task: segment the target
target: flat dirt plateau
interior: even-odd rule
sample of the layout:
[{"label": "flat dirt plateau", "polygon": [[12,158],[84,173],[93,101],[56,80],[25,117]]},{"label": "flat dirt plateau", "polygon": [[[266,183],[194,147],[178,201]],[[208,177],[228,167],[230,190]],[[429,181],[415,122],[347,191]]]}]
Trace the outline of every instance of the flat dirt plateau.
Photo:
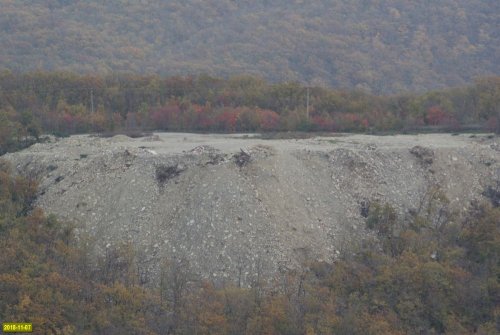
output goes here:
[{"label": "flat dirt plateau", "polygon": [[95,254],[105,254],[107,249],[125,243],[133,244],[144,271],[156,278],[160,261],[166,259],[182,259],[188,261],[192,271],[204,278],[234,280],[249,284],[258,276],[271,275],[284,268],[295,269],[307,258],[331,262],[347,248],[369,234],[365,227],[366,206],[374,201],[391,203],[402,216],[417,210],[431,189],[439,187],[449,199],[451,208],[463,213],[474,200],[487,201],[482,193],[500,180],[500,138],[491,136],[463,134],[459,135],[442,134],[379,136],[337,134],[331,137],[314,137],[306,139],[263,140],[259,135],[207,135],[176,133],[158,133],[135,139],[122,135],[106,138],[84,135],[50,140],[16,153],[3,155],[19,173],[38,177],[41,182],[37,204],[47,212],[74,223],[77,235],[91,241]]}]

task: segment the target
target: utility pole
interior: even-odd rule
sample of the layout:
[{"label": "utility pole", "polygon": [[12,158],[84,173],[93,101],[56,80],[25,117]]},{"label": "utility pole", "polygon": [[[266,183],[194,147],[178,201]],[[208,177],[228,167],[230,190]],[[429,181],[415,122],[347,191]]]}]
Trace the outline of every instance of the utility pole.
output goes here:
[{"label": "utility pole", "polygon": [[307,96],[306,111],[307,120],[309,121],[309,100],[310,96],[309,85],[307,88]]},{"label": "utility pole", "polygon": [[91,112],[93,115],[94,111],[94,105],[93,92],[93,88],[91,88]]}]

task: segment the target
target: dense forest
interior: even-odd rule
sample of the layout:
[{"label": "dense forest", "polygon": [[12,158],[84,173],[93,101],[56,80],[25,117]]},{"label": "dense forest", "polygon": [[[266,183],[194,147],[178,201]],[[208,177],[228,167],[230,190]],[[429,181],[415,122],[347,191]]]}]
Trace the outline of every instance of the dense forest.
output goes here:
[{"label": "dense forest", "polygon": [[[458,217],[448,207],[449,202],[437,188],[429,190],[419,210],[403,218],[388,204],[371,203],[367,213],[366,226],[373,234],[344,252],[333,264],[308,261],[301,270],[284,270],[268,281],[254,280],[249,287],[239,287],[237,282],[203,280],[190,270],[189,264],[184,259],[164,259],[158,285],[141,283],[137,257],[132,246],[125,244],[107,250],[106,254],[97,260],[91,255],[92,243],[81,236],[76,238],[70,225],[60,222],[33,206],[37,191],[37,182],[31,177],[16,176],[7,162],[0,160],[0,300],[0,319],[16,322],[32,322],[36,334],[271,334],[360,334],[497,334],[500,330],[500,211],[498,199],[491,196],[492,203],[473,203],[465,217]],[[492,185],[493,194],[500,194],[500,185]]]},{"label": "dense forest", "polygon": [[64,135],[80,133],[108,133],[140,130],[233,132],[308,131],[325,131],[368,132],[430,130],[457,131],[472,128],[481,131],[500,131],[500,77],[479,78],[474,85],[416,95],[376,96],[357,91],[342,91],[315,87],[307,88],[296,83],[271,84],[262,79],[245,76],[233,77],[226,80],[208,76],[168,77],[128,75],[100,76],[81,76],[69,73],[49,73],[41,72],[19,75],[7,71],[0,73],[0,153],[28,145],[45,133]]},{"label": "dense forest", "polygon": [[438,1],[368,0],[251,1],[229,0],[200,0],[167,1],[153,0],[131,1],[126,0],[90,1],[43,0],[36,1],[0,0],[0,67],[17,72],[40,70],[62,70],[88,74],[135,73],[167,75],[188,75],[203,73],[224,78],[234,75],[248,74],[261,77],[272,82],[297,81],[305,85],[364,90],[375,94],[400,93],[404,91],[419,92],[469,84],[477,77],[500,75],[500,37],[498,26],[500,19],[500,3],[496,0],[444,0]]}]

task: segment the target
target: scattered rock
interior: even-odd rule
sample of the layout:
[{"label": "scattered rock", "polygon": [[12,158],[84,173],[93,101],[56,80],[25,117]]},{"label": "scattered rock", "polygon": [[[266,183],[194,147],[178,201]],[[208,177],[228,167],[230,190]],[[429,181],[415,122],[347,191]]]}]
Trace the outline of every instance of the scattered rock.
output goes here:
[{"label": "scattered rock", "polygon": [[154,134],[156,135],[148,136],[143,138],[142,141],[149,142],[160,142],[162,141],[160,137],[159,136],[159,135]]},{"label": "scattered rock", "polygon": [[47,171],[50,172],[55,171],[58,167],[57,165],[49,164],[47,167]]},{"label": "scattered rock", "polygon": [[203,154],[212,155],[219,153],[219,151],[213,147],[208,145],[201,145],[195,147],[187,152],[198,156]]},{"label": "scattered rock", "polygon": [[500,182],[498,182],[496,187],[488,186],[484,192],[483,191],[482,195],[488,198],[494,207],[500,207]]},{"label": "scattered rock", "polygon": [[155,174],[157,182],[162,186],[169,180],[170,180],[178,176],[184,171],[186,170],[186,167],[182,165],[176,164],[174,165],[169,165],[171,166],[163,165],[159,165],[156,167]]},{"label": "scattered rock", "polygon": [[219,153],[210,153],[208,156],[209,160],[204,164],[207,165],[217,165],[222,163],[225,162],[225,156]]},{"label": "scattered rock", "polygon": [[365,218],[367,218],[369,214],[370,206],[371,204],[369,200],[363,200],[361,201],[360,202],[360,215]]},{"label": "scattered rock", "polygon": [[480,160],[481,163],[488,167],[492,166],[493,165],[497,162],[495,159],[488,157],[481,157]]},{"label": "scattered rock", "polygon": [[430,165],[433,163],[434,159],[434,151],[428,148],[426,148],[419,146],[414,146],[414,147],[410,149],[410,153],[417,157],[422,165]]},{"label": "scattered rock", "polygon": [[235,162],[240,168],[243,167],[249,163],[251,158],[250,154],[246,152],[242,149],[240,149],[240,152],[236,154],[233,155],[234,160]]}]

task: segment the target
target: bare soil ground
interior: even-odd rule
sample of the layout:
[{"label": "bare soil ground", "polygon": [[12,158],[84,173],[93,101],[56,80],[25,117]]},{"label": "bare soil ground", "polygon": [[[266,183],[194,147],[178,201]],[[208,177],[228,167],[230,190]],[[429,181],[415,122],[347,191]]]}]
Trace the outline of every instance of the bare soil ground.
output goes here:
[{"label": "bare soil ground", "polygon": [[415,209],[431,187],[441,187],[457,212],[464,212],[473,200],[485,200],[481,193],[500,178],[500,138],[484,135],[464,135],[436,134],[388,136],[342,135],[304,139],[266,140],[256,135],[208,135],[173,133],[158,133],[151,136],[133,139],[123,135],[105,138],[84,135],[52,140],[3,157],[11,162],[18,172],[36,176],[42,180],[37,204],[47,211],[75,223],[78,236],[89,238],[97,253],[104,253],[106,249],[128,241],[136,248],[144,271],[154,278],[162,258],[187,259],[193,270],[203,277],[237,280],[247,284],[262,274],[271,274],[283,268],[295,268],[309,258],[330,262],[367,234],[362,213],[363,203],[376,201],[394,204],[402,216]]}]

